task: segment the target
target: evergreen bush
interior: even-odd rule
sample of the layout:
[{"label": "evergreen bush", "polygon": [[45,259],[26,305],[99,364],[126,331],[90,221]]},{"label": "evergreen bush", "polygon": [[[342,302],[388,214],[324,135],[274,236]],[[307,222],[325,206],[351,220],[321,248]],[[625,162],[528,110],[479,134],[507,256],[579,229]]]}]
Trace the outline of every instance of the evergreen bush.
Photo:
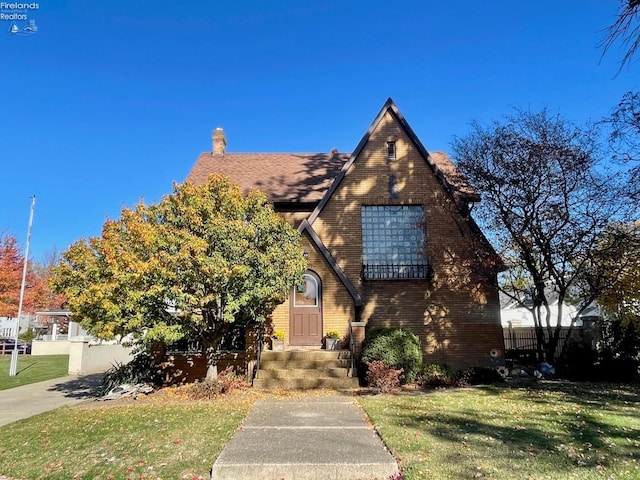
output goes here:
[{"label": "evergreen bush", "polygon": [[426,364],[422,369],[418,377],[417,382],[422,388],[428,388],[451,387],[456,385],[456,377],[452,368],[446,364]]},{"label": "evergreen bush", "polygon": [[370,330],[367,335],[364,342],[361,355],[361,361],[364,365],[368,362],[381,361],[385,362],[391,368],[397,370],[402,369],[404,373],[403,383],[415,381],[422,367],[422,351],[418,337],[407,329],[397,328],[378,327]]}]

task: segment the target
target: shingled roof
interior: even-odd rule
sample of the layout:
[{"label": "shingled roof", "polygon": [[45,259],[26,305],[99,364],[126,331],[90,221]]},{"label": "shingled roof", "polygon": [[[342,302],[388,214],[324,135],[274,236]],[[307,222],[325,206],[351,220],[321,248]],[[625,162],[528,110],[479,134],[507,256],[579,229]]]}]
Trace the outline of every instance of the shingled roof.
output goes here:
[{"label": "shingled roof", "polygon": [[318,202],[322,197],[349,158],[350,154],[330,153],[232,153],[216,154],[206,152],[201,154],[186,180],[195,184],[203,184],[211,173],[218,173],[226,176],[240,185],[245,194],[252,189],[259,189],[266,193],[272,202]]},{"label": "shingled roof", "polygon": [[467,200],[473,202],[480,202],[480,196],[470,184],[466,178],[445,152],[430,152],[429,157],[434,164],[437,171],[441,172],[446,184],[455,192],[459,194]]},{"label": "shingled roof", "polygon": [[[188,182],[199,185],[205,183],[210,174],[215,173],[225,175],[240,185],[244,194],[253,189],[263,190],[273,202],[319,202],[344,165],[350,159],[350,154],[344,153],[236,153],[214,154],[206,151],[200,155],[187,178]],[[430,152],[430,158],[447,183],[459,193],[467,197],[478,196],[445,152]]]},{"label": "shingled roof", "polygon": [[[258,189],[266,193],[272,202],[305,203],[321,203],[311,217],[311,223],[340,183],[386,112],[390,112],[398,121],[436,176],[451,193],[468,202],[479,202],[480,197],[445,152],[428,152],[408,124],[393,101],[389,98],[352,154],[339,153],[335,150],[331,153],[226,153],[226,140],[222,129],[218,128],[213,133],[214,151],[202,153],[188,176],[187,181],[196,184],[204,184],[211,173],[223,174],[240,185],[245,194],[252,189]],[[324,194],[330,189],[328,196]]]}]

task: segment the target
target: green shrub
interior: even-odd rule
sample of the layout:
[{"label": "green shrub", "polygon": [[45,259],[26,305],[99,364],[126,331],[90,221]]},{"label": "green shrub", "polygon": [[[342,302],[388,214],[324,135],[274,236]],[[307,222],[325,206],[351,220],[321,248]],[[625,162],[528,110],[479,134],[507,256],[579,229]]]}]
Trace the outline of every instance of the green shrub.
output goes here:
[{"label": "green shrub", "polygon": [[408,330],[400,328],[388,328],[378,327],[369,331],[363,345],[361,356],[361,361],[364,365],[368,362],[381,361],[385,362],[391,368],[397,370],[402,369],[404,373],[404,382],[412,382],[416,380],[422,366],[422,351],[418,337]]},{"label": "green shrub", "polygon": [[33,328],[29,327],[25,332],[19,334],[18,336],[19,340],[29,342],[33,341],[36,337],[36,334]]},{"label": "green shrub", "polygon": [[155,363],[150,355],[145,352],[137,354],[128,364],[117,363],[104,374],[99,392],[102,397],[114,388],[120,385],[127,384],[135,385],[138,384],[150,384],[154,386],[158,386],[162,385],[163,376],[160,367]]},{"label": "green shrub", "polygon": [[417,379],[417,383],[423,388],[451,387],[456,385],[456,378],[453,370],[448,364],[427,364],[422,369]]},{"label": "green shrub", "polygon": [[588,381],[598,381],[597,372],[595,366],[598,358],[598,354],[596,350],[586,343],[577,341],[570,341],[564,351],[562,357],[558,358],[555,365],[558,377],[571,380]]}]

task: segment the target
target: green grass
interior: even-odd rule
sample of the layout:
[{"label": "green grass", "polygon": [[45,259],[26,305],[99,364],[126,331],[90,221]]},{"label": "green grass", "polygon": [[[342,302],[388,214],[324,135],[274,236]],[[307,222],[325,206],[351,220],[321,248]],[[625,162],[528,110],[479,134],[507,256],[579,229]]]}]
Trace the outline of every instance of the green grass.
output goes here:
[{"label": "green grass", "polygon": [[[640,386],[557,383],[537,383],[527,387],[488,387],[437,391],[418,395],[383,395],[358,398],[401,466],[405,480],[431,479],[446,480],[490,478],[504,480],[554,480],[577,479],[633,480],[640,478]],[[97,402],[77,407],[65,407],[0,428],[0,472],[14,479],[180,479],[206,478],[213,462],[247,414],[257,395],[243,393],[208,402],[187,401],[177,397],[159,395],[140,402],[128,401],[121,405]]]},{"label": "green grass", "polygon": [[67,375],[69,355],[61,355],[33,356],[20,354],[18,358],[17,367],[17,373],[14,377],[9,376],[10,362],[11,355],[0,355],[0,390],[2,390],[50,379],[62,377]]},{"label": "green grass", "polygon": [[640,386],[544,383],[526,387],[492,387],[438,391],[423,395],[362,397],[360,401],[391,451],[399,461],[405,480],[432,478],[441,480],[478,478],[547,480],[584,479],[640,479]]},{"label": "green grass", "polygon": [[66,407],[0,428],[0,472],[11,478],[22,479],[136,479],[209,479],[209,472],[214,461],[246,415],[251,405],[250,401],[234,399],[202,403],[188,402],[180,403],[163,401],[152,404],[111,406],[103,404],[89,408],[74,408]]}]

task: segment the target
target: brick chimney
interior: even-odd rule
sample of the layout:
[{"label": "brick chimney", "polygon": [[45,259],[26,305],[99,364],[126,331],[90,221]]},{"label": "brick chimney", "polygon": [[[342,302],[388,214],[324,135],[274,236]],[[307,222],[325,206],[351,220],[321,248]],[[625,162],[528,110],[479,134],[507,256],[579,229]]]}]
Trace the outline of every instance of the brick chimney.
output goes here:
[{"label": "brick chimney", "polygon": [[226,151],[226,137],[223,129],[219,127],[214,130],[212,134],[213,148],[213,154],[220,155],[224,155]]}]

